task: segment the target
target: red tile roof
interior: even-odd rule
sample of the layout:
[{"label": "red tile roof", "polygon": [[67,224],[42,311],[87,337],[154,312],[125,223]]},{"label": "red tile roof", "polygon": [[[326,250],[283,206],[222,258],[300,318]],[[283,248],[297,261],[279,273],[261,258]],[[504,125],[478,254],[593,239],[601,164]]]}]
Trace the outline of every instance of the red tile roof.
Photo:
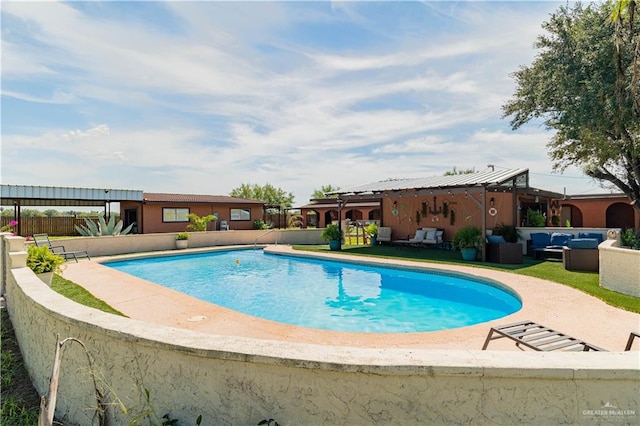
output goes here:
[{"label": "red tile roof", "polygon": [[143,201],[151,203],[171,203],[194,204],[241,204],[264,205],[265,203],[261,201],[227,196],[217,195],[178,194],[166,193],[148,193],[146,191],[143,195]]}]

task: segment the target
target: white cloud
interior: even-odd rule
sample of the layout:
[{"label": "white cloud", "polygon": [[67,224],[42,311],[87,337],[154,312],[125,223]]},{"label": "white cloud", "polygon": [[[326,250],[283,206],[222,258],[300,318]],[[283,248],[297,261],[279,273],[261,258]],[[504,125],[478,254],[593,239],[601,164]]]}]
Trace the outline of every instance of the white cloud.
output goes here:
[{"label": "white cloud", "polygon": [[[41,184],[55,177],[56,184],[93,185],[165,191],[223,194],[244,182],[269,183],[295,193],[298,205],[304,203],[314,189],[326,184],[344,186],[393,177],[430,176],[453,168],[482,167],[489,163],[548,171],[550,166],[545,147],[548,133],[509,132],[507,120],[500,121],[501,106],[514,90],[508,74],[534,56],[531,45],[550,6],[526,5],[526,13],[511,3],[424,4],[424,20],[432,10],[439,19],[432,28],[411,16],[399,18],[374,16],[371,10],[387,7],[406,7],[400,3],[334,3],[262,2],[252,3],[206,2],[131,3],[139,8],[152,7],[157,21],[132,13],[118,17],[118,3],[36,3],[4,2],[2,12],[12,18],[3,30],[3,96],[25,110],[18,115],[28,116],[29,105],[36,104],[43,108],[64,105],[66,109],[46,109],[44,115],[17,123],[3,123],[3,177],[22,184]],[[365,39],[352,39],[338,32],[346,27],[371,36]],[[332,33],[319,30],[333,24]]]}]

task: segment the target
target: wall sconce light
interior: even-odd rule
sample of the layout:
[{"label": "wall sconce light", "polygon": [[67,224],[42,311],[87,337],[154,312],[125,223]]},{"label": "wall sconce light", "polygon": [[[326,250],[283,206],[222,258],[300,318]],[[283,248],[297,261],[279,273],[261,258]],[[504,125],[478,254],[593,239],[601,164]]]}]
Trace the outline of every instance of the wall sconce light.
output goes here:
[{"label": "wall sconce light", "polygon": [[395,200],[392,205],[393,209],[395,210],[397,207],[397,203]]},{"label": "wall sconce light", "polygon": [[491,197],[490,200],[490,206],[493,207],[495,202],[495,198],[493,197]]}]

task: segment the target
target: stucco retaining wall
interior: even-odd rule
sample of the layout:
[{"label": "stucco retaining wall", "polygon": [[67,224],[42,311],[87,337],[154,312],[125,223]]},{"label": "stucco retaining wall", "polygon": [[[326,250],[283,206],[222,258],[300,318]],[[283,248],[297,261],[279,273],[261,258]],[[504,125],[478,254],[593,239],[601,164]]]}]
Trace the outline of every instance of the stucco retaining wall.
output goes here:
[{"label": "stucco retaining wall", "polygon": [[[194,248],[224,245],[282,244],[323,244],[321,237],[322,229],[288,230],[274,230],[269,231],[263,230],[241,230],[223,231],[189,232],[189,247]],[[92,256],[99,256],[176,249],[175,233],[158,233],[154,234],[141,234],[117,236],[87,237],[73,238],[55,241],[54,245],[63,244],[66,251],[86,251]]]},{"label": "stucco retaining wall", "polygon": [[600,286],[615,291],[637,297],[640,297],[640,250],[636,250],[620,248],[620,233],[616,231],[610,231],[609,239],[599,245]]},{"label": "stucco retaining wall", "polygon": [[[152,409],[160,416],[168,412],[183,423],[193,422],[198,415],[203,415],[203,424],[250,425],[269,415],[284,425],[333,424],[337,425],[518,424],[638,424],[640,398],[640,373],[637,353],[549,353],[489,351],[386,350],[310,345],[215,335],[159,326],[112,315],[79,305],[61,296],[42,283],[23,263],[20,256],[4,256],[10,267],[7,276],[7,305],[26,364],[38,391],[46,394],[53,361],[56,338],[76,337],[84,342],[94,362],[94,373],[109,405],[109,424],[127,424],[138,414]],[[67,424],[94,425],[93,412],[95,405],[86,356],[78,344],[68,343],[64,348],[56,415]],[[144,389],[149,391],[150,403],[145,402]],[[618,407],[614,411],[603,405]]]}]

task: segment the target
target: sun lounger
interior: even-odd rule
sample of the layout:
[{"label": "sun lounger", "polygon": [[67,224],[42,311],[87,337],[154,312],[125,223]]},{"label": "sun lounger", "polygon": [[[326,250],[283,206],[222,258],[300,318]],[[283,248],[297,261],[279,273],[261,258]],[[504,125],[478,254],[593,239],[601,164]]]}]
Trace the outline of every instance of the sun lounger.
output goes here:
[{"label": "sun lounger", "polygon": [[628,339],[625,349],[625,351],[630,351],[635,337],[638,337],[640,340],[640,333],[638,332],[631,332]]},{"label": "sun lounger", "polygon": [[47,246],[52,253],[59,255],[65,258],[66,260],[73,259],[78,263],[78,257],[87,257],[90,261],[90,257],[86,251],[66,251],[64,245],[59,245],[53,246],[47,234],[33,234],[34,243],[39,247],[43,246]]},{"label": "sun lounger", "polygon": [[482,351],[486,349],[490,341],[502,338],[508,338],[515,341],[517,347],[523,346],[538,351],[553,351],[557,350],[570,351],[607,351],[578,339],[556,331],[544,326],[531,321],[522,321],[514,323],[491,328],[482,348]]}]

